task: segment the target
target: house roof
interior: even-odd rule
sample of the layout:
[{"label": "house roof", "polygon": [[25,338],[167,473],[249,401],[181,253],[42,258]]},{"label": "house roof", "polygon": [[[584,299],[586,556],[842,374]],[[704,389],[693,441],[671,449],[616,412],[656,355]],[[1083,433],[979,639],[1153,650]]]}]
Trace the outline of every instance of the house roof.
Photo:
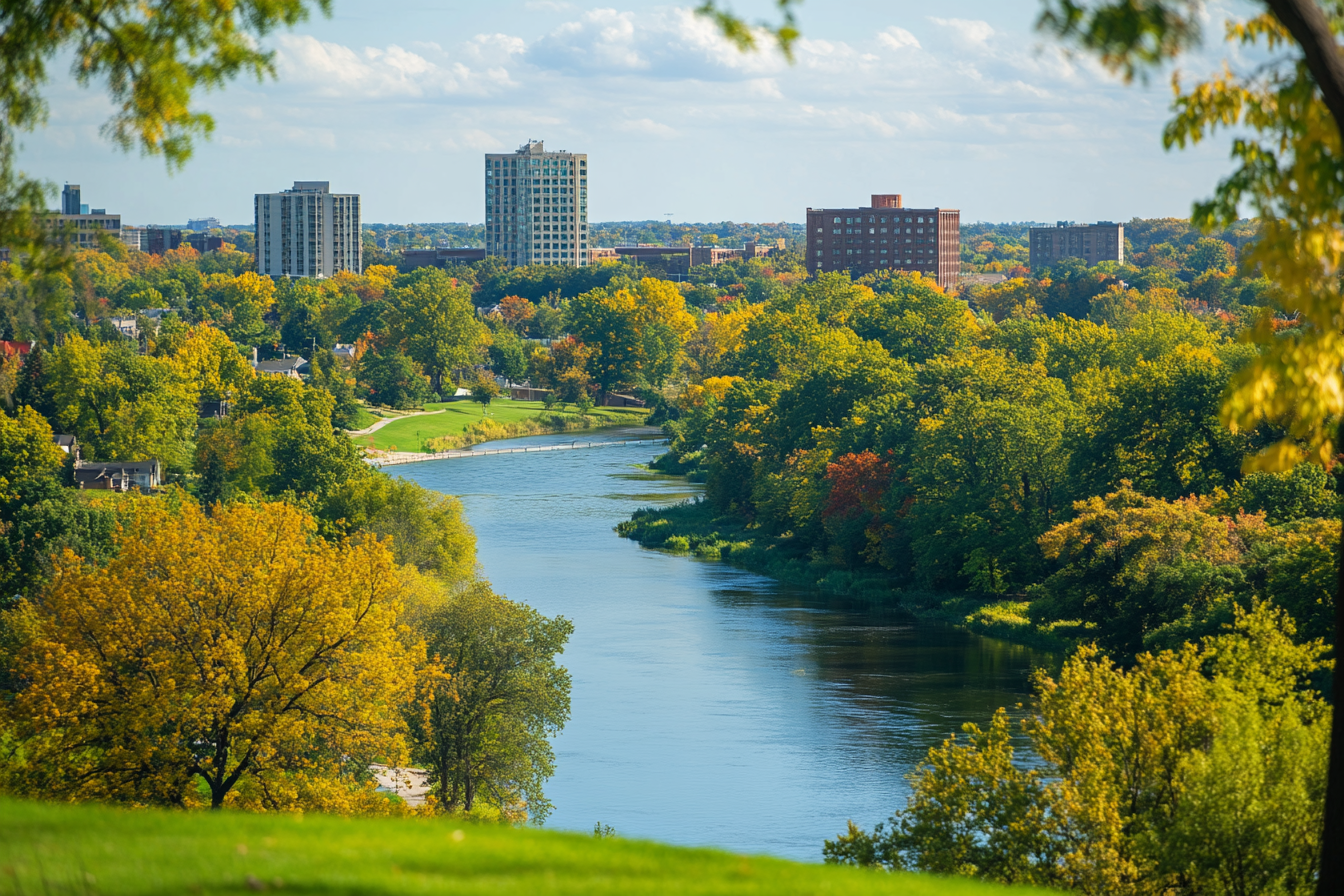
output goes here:
[{"label": "house roof", "polygon": [[82,462],[76,465],[74,472],[76,479],[97,479],[105,475],[124,474],[157,474],[160,466],[158,459],[132,462]]},{"label": "house roof", "polygon": [[261,372],[279,372],[296,371],[301,367],[307,365],[307,359],[296,357],[260,361],[255,364],[255,369]]},{"label": "house roof", "polygon": [[25,355],[29,353],[33,344],[32,342],[24,342],[5,340],[0,340],[0,353],[9,356],[16,354]]},{"label": "house roof", "polygon": [[70,434],[53,434],[53,443],[59,447],[66,448],[76,446],[77,440],[75,436]]}]

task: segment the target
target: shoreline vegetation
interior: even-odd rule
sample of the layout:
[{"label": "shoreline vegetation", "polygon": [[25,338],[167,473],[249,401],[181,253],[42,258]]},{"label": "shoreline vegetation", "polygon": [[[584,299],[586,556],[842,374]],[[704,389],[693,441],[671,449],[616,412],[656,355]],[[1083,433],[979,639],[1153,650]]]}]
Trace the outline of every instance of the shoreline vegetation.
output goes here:
[{"label": "shoreline vegetation", "polygon": [[802,554],[789,537],[772,537],[761,533],[733,515],[717,513],[707,500],[688,500],[665,508],[642,508],[614,528],[617,534],[652,549],[730,563],[745,570],[770,577],[783,585],[810,588],[863,605],[873,610],[896,612],[918,619],[941,621],[983,635],[1054,653],[1065,653],[1075,644],[1074,639],[1054,632],[1051,625],[1036,626],[1027,616],[1028,599],[1011,597],[944,594],[899,589],[889,578],[871,569],[846,570]]}]

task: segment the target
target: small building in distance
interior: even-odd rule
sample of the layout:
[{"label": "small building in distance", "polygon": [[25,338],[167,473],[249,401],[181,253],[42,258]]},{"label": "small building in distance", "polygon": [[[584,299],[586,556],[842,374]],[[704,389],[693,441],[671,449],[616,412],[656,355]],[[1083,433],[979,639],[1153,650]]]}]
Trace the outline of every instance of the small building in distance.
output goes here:
[{"label": "small building in distance", "polygon": [[1099,222],[1089,225],[1078,225],[1060,220],[1055,227],[1033,227],[1029,233],[1029,266],[1034,270],[1051,266],[1064,258],[1080,258],[1090,266],[1102,261],[1124,262],[1124,225],[1110,222]]},{"label": "small building in distance", "polygon": [[211,217],[204,217],[206,218],[189,219],[187,223],[187,228],[193,231],[202,232],[220,228],[221,224],[217,218]]},{"label": "small building in distance", "polygon": [[185,238],[185,242],[198,252],[203,254],[207,252],[221,250],[224,244],[223,238],[205,233],[190,233]]},{"label": "small building in distance", "polygon": [[444,268],[454,265],[471,263],[483,260],[487,257],[487,250],[483,248],[441,248],[407,249],[403,251],[403,267],[408,270],[429,266]]},{"label": "small building in distance", "polygon": [[52,439],[53,443],[63,452],[74,457],[77,462],[79,458],[79,451],[77,439],[73,434],[53,434]]},{"label": "small building in distance", "polygon": [[940,208],[904,208],[900,194],[872,194],[870,207],[818,209],[807,208],[806,255],[809,273],[848,271],[855,278],[881,270],[901,270],[916,271],[934,280],[945,289],[955,288],[960,271],[959,210]]},{"label": "small building in distance", "polygon": [[782,239],[769,246],[748,239],[741,249],[726,248],[714,246],[666,246],[647,244],[628,246],[594,248],[588,250],[588,261],[589,265],[628,259],[637,263],[659,268],[671,276],[686,276],[691,268],[704,265],[716,266],[729,261],[767,257],[784,251],[785,245]]},{"label": "small building in distance", "polygon": [[360,196],[356,194],[333,194],[328,181],[295,181],[292,189],[275,193],[255,194],[254,207],[256,243],[256,272],[266,276],[327,278],[343,271],[362,274],[362,246]]},{"label": "small building in distance", "polygon": [[308,367],[308,361],[301,357],[295,356],[277,359],[254,361],[253,366],[257,373],[276,375],[298,380],[302,379],[301,375]]},{"label": "small building in distance", "polygon": [[100,463],[79,461],[75,464],[73,472],[74,485],[79,489],[125,491],[135,487],[144,490],[156,488],[161,484],[161,468],[157,458],[145,461]]}]

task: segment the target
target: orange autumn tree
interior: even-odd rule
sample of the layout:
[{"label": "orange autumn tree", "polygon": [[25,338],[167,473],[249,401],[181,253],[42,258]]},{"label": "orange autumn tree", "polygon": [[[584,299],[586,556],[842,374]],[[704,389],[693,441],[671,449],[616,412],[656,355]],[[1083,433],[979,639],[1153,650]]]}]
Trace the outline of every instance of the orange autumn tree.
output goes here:
[{"label": "orange autumn tree", "polygon": [[892,472],[889,463],[870,450],[857,453],[846,453],[827,465],[826,478],[830,488],[822,516],[826,523],[828,532],[841,553],[840,558],[851,566],[860,555],[878,555],[884,534],[884,511],[891,484]]},{"label": "orange autumn tree", "polygon": [[381,542],[333,543],[317,538],[312,518],[284,503],[216,507],[209,516],[193,502],[140,501],[115,539],[115,559],[96,569],[67,551],[41,598],[11,610],[11,629],[27,634],[13,666],[21,686],[3,719],[18,745],[3,767],[6,789],[25,794],[189,807],[203,805],[275,810],[306,808],[331,812],[387,811],[391,804],[371,792],[369,761],[399,761],[404,749],[398,705],[412,683],[414,658],[397,636],[398,580],[392,554]]}]

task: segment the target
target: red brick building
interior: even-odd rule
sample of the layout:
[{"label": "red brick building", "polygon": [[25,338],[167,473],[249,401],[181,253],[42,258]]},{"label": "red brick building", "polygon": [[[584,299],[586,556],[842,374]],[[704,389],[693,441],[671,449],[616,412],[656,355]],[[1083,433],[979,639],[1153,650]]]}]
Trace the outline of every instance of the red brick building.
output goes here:
[{"label": "red brick building", "polygon": [[915,270],[935,280],[945,289],[956,287],[960,268],[959,210],[935,208],[927,209],[903,208],[900,194],[873,194],[870,207],[807,210],[807,260],[809,273],[847,271],[855,278],[880,270]]}]

